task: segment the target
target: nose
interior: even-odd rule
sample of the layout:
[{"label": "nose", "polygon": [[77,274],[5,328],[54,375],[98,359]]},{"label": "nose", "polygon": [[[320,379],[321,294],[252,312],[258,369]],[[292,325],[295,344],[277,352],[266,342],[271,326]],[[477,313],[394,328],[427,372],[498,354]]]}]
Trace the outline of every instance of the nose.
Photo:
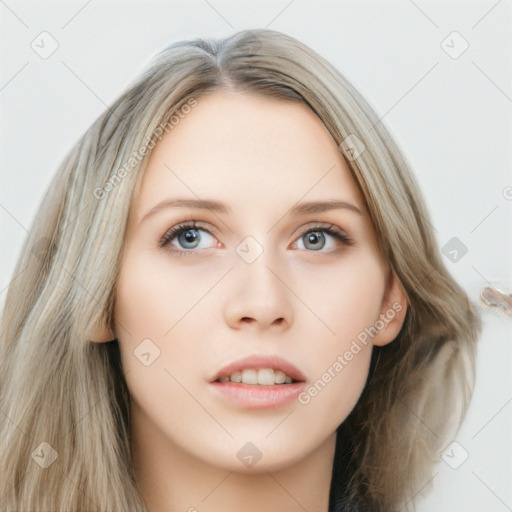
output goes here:
[{"label": "nose", "polygon": [[287,287],[283,272],[277,268],[274,259],[272,264],[269,253],[265,252],[255,261],[249,264],[242,260],[238,261],[230,277],[232,285],[225,296],[224,311],[225,322],[232,328],[237,330],[251,328],[263,331],[269,329],[284,331],[290,328],[293,323],[293,310],[291,302],[292,293]]}]

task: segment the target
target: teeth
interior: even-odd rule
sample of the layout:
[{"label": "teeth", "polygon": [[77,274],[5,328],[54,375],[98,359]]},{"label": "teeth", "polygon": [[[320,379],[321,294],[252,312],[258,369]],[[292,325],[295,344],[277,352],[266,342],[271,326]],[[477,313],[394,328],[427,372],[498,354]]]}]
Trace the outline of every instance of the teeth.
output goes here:
[{"label": "teeth", "polygon": [[281,384],[285,383],[286,379],[286,375],[281,371],[275,371],[274,374],[274,379],[276,384]]},{"label": "teeth", "polygon": [[275,371],[271,369],[259,369],[257,373],[257,383],[260,385],[273,385],[276,383],[275,380]]},{"label": "teeth", "polygon": [[263,385],[268,386],[278,384],[288,384],[292,383],[292,378],[285,374],[284,372],[267,368],[260,369],[245,369],[241,371],[235,371],[229,376],[223,376],[219,378],[219,382],[227,382],[242,383],[250,385]]},{"label": "teeth", "polygon": [[243,370],[241,375],[242,379],[242,383],[247,384],[251,384],[253,385],[258,384],[258,371],[254,369],[246,369],[244,370]]},{"label": "teeth", "polygon": [[239,371],[235,371],[230,377],[231,382],[240,383],[242,380],[242,373]]}]

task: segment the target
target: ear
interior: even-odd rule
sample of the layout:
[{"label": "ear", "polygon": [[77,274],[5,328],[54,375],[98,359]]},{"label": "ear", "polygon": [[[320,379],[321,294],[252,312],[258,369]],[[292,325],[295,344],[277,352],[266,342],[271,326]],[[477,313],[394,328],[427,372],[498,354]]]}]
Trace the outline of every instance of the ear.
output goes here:
[{"label": "ear", "polygon": [[399,280],[394,271],[390,268],[381,306],[381,311],[379,317],[374,323],[377,333],[372,340],[373,346],[383,346],[388,344],[396,338],[401,329],[404,322],[408,306],[408,301],[407,296]]},{"label": "ear", "polygon": [[106,326],[101,323],[94,328],[92,337],[91,342],[100,343],[109,342],[115,340],[116,338],[111,328]]}]

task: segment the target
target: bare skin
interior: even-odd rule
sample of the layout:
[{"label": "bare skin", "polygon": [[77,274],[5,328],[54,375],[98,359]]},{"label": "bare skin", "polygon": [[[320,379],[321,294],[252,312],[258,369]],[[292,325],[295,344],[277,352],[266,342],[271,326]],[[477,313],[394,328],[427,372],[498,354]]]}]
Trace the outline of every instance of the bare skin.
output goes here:
[{"label": "bare skin", "polygon": [[[372,347],[393,342],[403,323],[408,302],[397,278],[378,254],[375,232],[353,178],[336,144],[320,120],[306,105],[233,92],[216,92],[198,99],[198,105],[159,142],[151,155],[139,193],[132,204],[116,296],[115,318],[118,333],[98,331],[94,341],[119,340],[125,373],[132,400],[131,445],[138,483],[149,512],[327,511],[337,428],[352,410],[366,384]],[[211,379],[227,364],[252,354],[278,354],[294,364],[305,375],[307,390],[330,369],[329,383],[305,402],[295,401],[274,409],[247,409],[212,391]],[[228,211],[223,212],[186,206],[162,208],[146,216],[161,201],[179,199],[222,201]],[[340,367],[333,366],[365,329],[374,325],[387,314],[377,333]],[[355,206],[310,213],[290,214],[291,208],[308,201],[339,201]],[[162,248],[158,241],[173,227],[185,221],[196,221],[196,226],[174,234]],[[239,456],[243,446],[256,447],[262,457],[250,467]],[[146,367],[134,353],[143,340],[148,351],[160,355]],[[351,240],[350,245],[324,230],[329,227]],[[243,254],[253,254],[262,253],[249,263]]]}]

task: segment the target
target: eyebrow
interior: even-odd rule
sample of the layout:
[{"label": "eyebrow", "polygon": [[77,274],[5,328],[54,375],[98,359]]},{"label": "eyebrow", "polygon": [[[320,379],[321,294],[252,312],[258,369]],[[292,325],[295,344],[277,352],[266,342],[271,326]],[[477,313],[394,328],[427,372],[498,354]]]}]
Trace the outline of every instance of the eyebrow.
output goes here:
[{"label": "eyebrow", "polygon": [[[144,221],[162,210],[170,208],[189,208],[199,210],[208,210],[215,213],[224,214],[232,213],[231,208],[224,204],[218,201],[205,199],[193,199],[170,199],[162,201],[148,211],[143,217],[139,223],[139,225]],[[289,210],[288,215],[295,216],[320,213],[336,209],[345,209],[356,213],[362,215],[361,209],[355,205],[346,201],[334,200],[326,201],[313,201],[305,202],[295,205]]]}]

